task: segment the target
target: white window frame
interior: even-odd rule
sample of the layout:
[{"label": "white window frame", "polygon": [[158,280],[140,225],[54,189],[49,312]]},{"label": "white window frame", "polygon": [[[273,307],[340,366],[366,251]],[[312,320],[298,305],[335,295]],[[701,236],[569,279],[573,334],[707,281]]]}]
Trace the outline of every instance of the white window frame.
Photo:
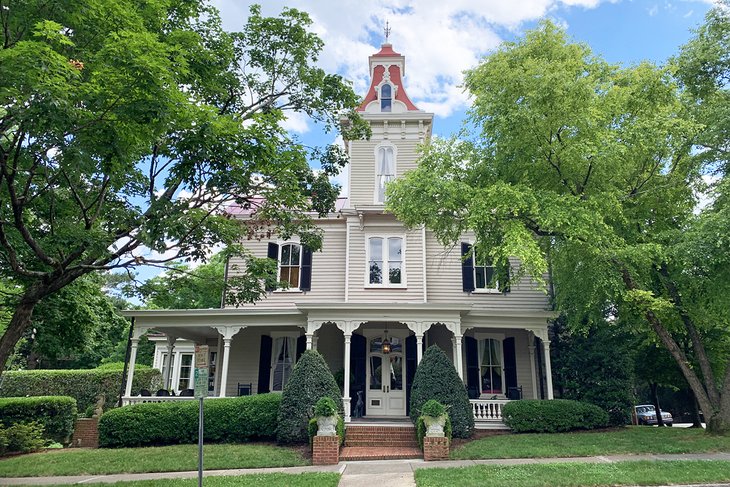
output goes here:
[{"label": "white window frame", "polygon": [[[378,89],[378,96],[379,108],[381,113],[393,113],[396,92],[395,85],[384,80],[380,85]],[[387,85],[390,89],[390,97],[387,98],[390,99],[390,110],[383,110],[383,100],[385,99],[382,94],[383,87]]]},{"label": "white window frame", "polygon": [[[481,288],[477,287],[477,267],[482,267],[484,268],[491,267],[496,274],[496,266],[493,265],[489,266],[477,266],[477,255],[474,241],[467,242],[471,246],[472,256],[472,277],[474,286],[474,290],[470,293],[475,294],[502,294],[499,287],[499,282],[495,278],[494,287],[487,287]],[[485,277],[486,279],[486,272]]]},{"label": "white window frame", "polygon": [[[195,356],[193,352],[180,352],[178,357],[176,370],[177,374],[177,379],[174,383],[176,391],[181,391],[185,389],[190,389],[193,384],[193,373],[195,366]],[[183,361],[183,356],[190,356],[190,369],[189,376],[186,378],[187,382],[187,387],[183,388],[180,388],[180,380],[185,379],[182,375]]]},{"label": "white window frame", "polygon": [[[505,334],[483,333],[475,333],[473,337],[477,340],[478,350],[479,380],[479,390],[481,399],[490,397],[494,395],[505,396],[505,376],[504,351],[503,342],[505,339]],[[482,390],[482,371],[483,341],[488,340],[489,339],[499,342],[498,348],[500,353],[500,365],[502,382],[500,393],[484,393]]]},{"label": "white window frame", "polygon": [[[397,146],[389,142],[382,142],[376,146],[374,152],[374,159],[375,163],[374,170],[375,177],[374,178],[374,184],[373,203],[377,205],[384,205],[386,198],[380,199],[380,181],[381,177],[380,170],[380,163],[379,154],[381,149],[391,149],[393,154],[393,159],[392,168],[393,174],[390,180],[385,182],[385,187],[391,181],[397,177],[397,167],[398,153]],[[384,186],[383,193],[385,190]]]},{"label": "white window frame", "polygon": [[277,241],[278,248],[277,267],[277,281],[281,282],[282,261],[283,249],[285,245],[295,245],[299,247],[299,261],[298,265],[299,271],[299,287],[289,287],[285,289],[275,289],[274,293],[301,293],[302,264],[303,254],[303,249],[300,241],[293,239],[290,240],[282,241]]},{"label": "white window frame", "polygon": [[[402,234],[369,234],[365,236],[365,267],[364,286],[367,288],[398,288],[402,289],[407,287],[406,256],[407,249],[406,236]],[[382,255],[383,269],[389,269],[389,247],[387,244],[389,238],[399,238],[401,241],[401,283],[391,284],[389,281],[389,274],[384,272],[383,276],[384,278],[382,283],[370,283],[369,274],[370,276],[370,239],[377,238],[383,239]],[[388,282],[385,282],[385,276],[388,276]]]},{"label": "white window frame", "polygon": [[282,384],[282,390],[274,390],[274,374],[277,357],[276,354],[276,342],[278,338],[293,338],[292,361],[292,371],[297,362],[297,340],[301,333],[293,332],[272,332],[270,335],[272,339],[272,343],[269,386],[269,392],[282,393],[285,386],[291,376]]}]

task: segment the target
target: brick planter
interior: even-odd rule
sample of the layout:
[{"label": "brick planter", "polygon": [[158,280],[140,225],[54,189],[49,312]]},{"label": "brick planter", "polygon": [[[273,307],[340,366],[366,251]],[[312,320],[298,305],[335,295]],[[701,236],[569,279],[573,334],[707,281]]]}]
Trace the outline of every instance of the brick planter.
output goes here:
[{"label": "brick planter", "polygon": [[313,441],[313,465],[331,465],[339,463],[339,436],[314,436]]},{"label": "brick planter", "polygon": [[98,418],[82,418],[76,420],[71,445],[71,447],[81,447],[98,448],[99,444],[98,423]]},{"label": "brick planter", "polygon": [[447,460],[449,457],[449,440],[445,437],[424,437],[423,440],[424,443],[423,448],[425,461],[432,461]]}]

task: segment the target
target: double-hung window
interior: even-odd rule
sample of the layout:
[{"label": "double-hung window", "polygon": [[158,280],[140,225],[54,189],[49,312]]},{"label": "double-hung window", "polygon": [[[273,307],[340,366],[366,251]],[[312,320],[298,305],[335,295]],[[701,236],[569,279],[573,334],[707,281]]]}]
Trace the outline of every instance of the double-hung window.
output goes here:
[{"label": "double-hung window", "polygon": [[178,387],[177,389],[181,391],[187,389],[191,388],[192,379],[193,359],[193,354],[185,353],[180,354],[180,367],[179,372]]},{"label": "double-hung window", "polygon": [[376,156],[376,167],[377,171],[376,180],[376,203],[384,203],[386,198],[385,193],[386,185],[395,178],[395,154],[393,146],[386,146],[377,147]]},{"label": "double-hung window", "polygon": [[503,375],[502,344],[501,340],[493,338],[486,338],[479,340],[479,359],[481,392],[483,394],[503,394]]},{"label": "double-hung window", "polygon": [[367,273],[368,277],[367,283],[371,286],[401,286],[405,284],[404,273],[404,256],[403,237],[370,237],[368,240],[368,269]]},{"label": "double-hung window", "polygon": [[496,272],[495,267],[490,260],[476,253],[474,260],[474,285],[476,291],[482,290],[483,291],[498,291],[498,284],[496,278]]},{"label": "double-hung window", "polygon": [[288,283],[289,288],[298,289],[300,282],[301,256],[301,252],[300,245],[295,243],[288,243],[280,246],[280,252],[279,281]]},{"label": "double-hung window", "polygon": [[277,391],[281,392],[288,381],[291,375],[296,359],[296,337],[292,335],[290,336],[277,336],[273,338],[272,345],[272,364],[271,385],[270,390],[273,392]]},{"label": "double-hung window", "polygon": [[386,83],[381,86],[380,91],[380,98],[381,112],[392,112],[392,86]]}]

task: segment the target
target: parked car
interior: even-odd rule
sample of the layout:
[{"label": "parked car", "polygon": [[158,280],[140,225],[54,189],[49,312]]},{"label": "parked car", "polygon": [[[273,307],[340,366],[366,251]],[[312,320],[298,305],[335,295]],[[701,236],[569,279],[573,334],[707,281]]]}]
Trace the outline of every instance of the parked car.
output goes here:
[{"label": "parked car", "polygon": [[[657,420],[656,411],[654,405],[639,405],[634,407],[635,409],[638,425],[657,425]],[[666,426],[673,426],[673,418],[670,412],[661,411],[663,421]]]}]

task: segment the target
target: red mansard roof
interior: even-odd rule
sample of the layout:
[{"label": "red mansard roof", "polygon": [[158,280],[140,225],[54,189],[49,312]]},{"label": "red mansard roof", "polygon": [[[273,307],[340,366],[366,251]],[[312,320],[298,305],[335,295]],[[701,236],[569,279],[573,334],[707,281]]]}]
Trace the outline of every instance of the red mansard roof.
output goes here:
[{"label": "red mansard roof", "polygon": [[[406,93],[403,83],[399,66],[392,64],[389,68],[390,79],[393,84],[398,86],[396,92],[395,99],[405,104],[408,111],[419,111],[419,109],[415,106]],[[365,111],[366,106],[377,99],[377,94],[375,89],[383,80],[385,69],[384,65],[376,65],[373,71],[371,83],[365,98],[358,108],[357,111]],[[380,51],[370,57],[372,58],[385,58],[390,57],[401,58],[401,65],[404,65],[404,56],[394,51],[391,44],[383,44]]]}]

